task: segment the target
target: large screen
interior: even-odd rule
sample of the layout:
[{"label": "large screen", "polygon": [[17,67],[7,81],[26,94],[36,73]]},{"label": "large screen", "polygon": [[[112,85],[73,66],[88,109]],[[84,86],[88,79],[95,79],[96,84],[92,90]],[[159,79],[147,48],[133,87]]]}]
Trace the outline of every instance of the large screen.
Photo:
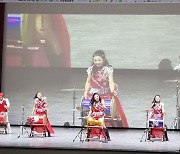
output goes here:
[{"label": "large screen", "polygon": [[91,58],[94,51],[100,49],[105,51],[110,63],[114,68],[121,69],[145,69],[152,70],[162,68],[171,69],[179,63],[179,56],[178,52],[180,48],[178,44],[180,38],[178,36],[179,33],[178,24],[179,15],[102,15],[58,14],[8,14],[7,19],[7,34],[6,67],[58,67],[81,68],[87,68],[91,63]]},{"label": "large screen", "polygon": [[[119,106],[113,107],[111,98],[105,98],[106,106],[106,119],[111,121],[108,126],[113,127],[145,128],[146,124],[147,114],[148,113],[155,95],[161,95],[161,101],[165,104],[166,116],[166,123],[169,129],[176,115],[177,96],[177,89],[179,73],[177,65],[180,63],[179,54],[180,48],[179,44],[180,40],[180,15],[133,15],[111,14],[71,14],[63,13],[49,14],[45,13],[41,14],[27,13],[7,13],[5,20],[5,42],[3,68],[3,89],[5,96],[9,98],[11,105],[9,112],[9,119],[12,124],[20,124],[22,115],[22,105],[25,110],[25,119],[31,114],[34,104],[33,98],[36,92],[40,91],[48,99],[48,115],[52,125],[63,125],[67,123],[77,126],[86,125],[85,117],[87,116],[89,100],[84,99],[84,95],[85,85],[89,68],[94,63],[93,54],[97,51],[103,51],[111,69],[115,85],[117,85],[115,101],[119,103]],[[119,112],[119,116],[114,115],[115,110]],[[101,89],[107,89],[106,85]],[[96,79],[101,81],[101,78]]]}]

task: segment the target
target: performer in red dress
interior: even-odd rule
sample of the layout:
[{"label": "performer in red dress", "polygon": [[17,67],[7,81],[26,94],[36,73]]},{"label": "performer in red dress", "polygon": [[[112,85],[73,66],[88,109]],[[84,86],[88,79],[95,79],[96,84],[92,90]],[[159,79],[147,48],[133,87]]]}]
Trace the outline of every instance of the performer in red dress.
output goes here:
[{"label": "performer in red dress", "polygon": [[[161,102],[160,95],[155,95],[155,96],[152,102],[152,106],[150,110],[150,119],[163,120],[165,115],[164,103]],[[165,130],[164,129],[165,135],[165,140],[168,141],[169,141],[167,133],[167,128],[166,124],[164,128]]]},{"label": "performer in red dress", "polygon": [[100,50],[97,50],[93,55],[92,61],[93,61],[91,66],[87,69],[87,74],[88,76],[85,85],[84,97],[90,99],[92,96],[92,94],[97,93],[101,96],[102,99],[109,99],[114,100],[113,106],[114,111],[111,112],[111,118],[118,118],[121,123],[120,125],[117,121],[115,122],[110,124],[110,126],[117,127],[128,127],[128,123],[122,107],[117,95],[117,86],[114,82],[113,77],[113,67],[110,65],[109,64],[105,56],[105,55],[104,51]]},{"label": "performer in red dress", "polygon": [[1,113],[6,115],[7,129],[7,133],[12,133],[9,121],[8,120],[8,109],[10,106],[10,104],[8,98],[4,98],[4,94],[2,93],[0,93],[0,113]]},{"label": "performer in red dress", "polygon": [[47,102],[46,97],[42,97],[42,94],[39,92],[38,91],[35,95],[34,100],[35,105],[33,110],[33,114],[40,115],[40,116],[45,115],[46,115],[46,127],[48,132],[48,136],[50,136],[50,134],[54,134],[54,131],[51,126],[47,116],[47,106],[48,106]]},{"label": "performer in red dress", "polygon": [[[101,98],[97,93],[94,93],[90,102],[91,106],[89,114],[87,118],[87,125],[89,126],[93,126],[97,125],[98,126],[102,126],[102,128],[104,128],[106,136],[107,136],[108,141],[110,141],[110,138],[108,130],[105,125],[104,120],[105,113],[104,111],[106,110],[106,106],[104,100],[102,99]],[[88,133],[90,133],[89,131]]]},{"label": "performer in red dress", "polygon": [[153,100],[151,109],[150,118],[155,119],[163,119],[164,115],[165,115],[164,104],[165,103],[160,102],[160,97],[161,96],[157,95],[153,98],[155,99]]}]

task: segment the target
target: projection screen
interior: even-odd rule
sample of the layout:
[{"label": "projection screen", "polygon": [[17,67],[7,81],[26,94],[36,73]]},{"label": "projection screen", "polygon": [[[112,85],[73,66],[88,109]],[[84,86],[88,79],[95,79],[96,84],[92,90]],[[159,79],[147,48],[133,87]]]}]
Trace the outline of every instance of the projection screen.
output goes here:
[{"label": "projection screen", "polygon": [[[166,116],[166,123],[169,128],[176,116],[177,94],[177,88],[179,72],[176,66],[180,63],[180,48],[179,44],[180,40],[180,17],[179,13],[158,13],[157,7],[154,12],[147,9],[139,13],[139,6],[128,12],[124,8],[131,8],[129,5],[121,6],[110,5],[109,8],[106,4],[92,5],[82,4],[78,6],[73,4],[68,6],[64,5],[59,6],[49,5],[41,5],[32,7],[33,9],[28,8],[25,4],[20,6],[13,4],[8,4],[5,18],[5,22],[3,61],[3,83],[2,88],[5,96],[9,98],[11,105],[9,112],[9,119],[12,124],[21,124],[22,106],[24,106],[26,120],[31,113],[34,105],[33,99],[36,92],[40,91],[48,99],[48,115],[52,125],[63,126],[67,121],[71,125],[82,126],[82,102],[87,74],[87,69],[93,62],[93,53],[98,50],[103,50],[109,63],[113,68],[113,75],[114,81],[118,86],[117,95],[130,128],[144,128],[146,125],[146,120],[147,112],[150,108],[155,95],[159,94],[163,103],[165,104]],[[122,125],[110,125],[113,127],[122,127]],[[107,7],[106,12],[103,8]],[[117,9],[119,7],[124,9]]]}]

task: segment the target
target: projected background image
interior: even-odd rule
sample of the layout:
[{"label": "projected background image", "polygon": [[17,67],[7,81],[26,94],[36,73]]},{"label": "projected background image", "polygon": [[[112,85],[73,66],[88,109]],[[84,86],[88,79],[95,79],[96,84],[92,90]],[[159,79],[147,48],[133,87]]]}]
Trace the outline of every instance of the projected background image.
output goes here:
[{"label": "projected background image", "polygon": [[5,96],[9,98],[11,105],[9,112],[9,119],[12,124],[21,124],[22,114],[22,105],[25,105],[25,122],[33,108],[33,98],[36,92],[40,91],[47,97],[49,106],[48,116],[52,125],[63,125],[67,121],[72,125],[81,125],[81,110],[80,105],[85,83],[87,77],[86,70],[92,63],[92,55],[97,50],[104,50],[107,59],[114,69],[114,80],[117,84],[119,88],[118,93],[118,97],[124,110],[129,126],[135,128],[145,127],[146,123],[146,109],[150,108],[154,95],[159,94],[162,100],[165,104],[166,114],[166,123],[170,128],[176,115],[176,89],[179,72],[173,70],[179,63],[180,17],[175,15],[102,15],[42,14],[8,14],[6,21],[6,48],[4,52],[3,83],[3,89]]}]

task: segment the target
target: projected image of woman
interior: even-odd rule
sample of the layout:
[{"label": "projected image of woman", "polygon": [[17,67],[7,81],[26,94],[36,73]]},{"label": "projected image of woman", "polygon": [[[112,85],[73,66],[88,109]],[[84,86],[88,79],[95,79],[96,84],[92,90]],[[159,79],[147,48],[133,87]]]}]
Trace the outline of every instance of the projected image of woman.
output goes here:
[{"label": "projected image of woman", "polygon": [[48,106],[47,102],[46,97],[43,97],[41,92],[37,92],[35,95],[34,100],[34,104],[35,102],[33,110],[33,114],[43,116],[41,115],[45,115],[46,117],[46,126],[48,134],[48,136],[52,136],[49,134],[54,134],[54,131],[51,126],[47,116],[47,106]]},{"label": "projected image of woman", "polygon": [[100,50],[98,50],[93,54],[92,59],[92,64],[87,70],[87,79],[85,85],[84,97],[90,99],[94,93],[98,93],[101,97],[102,99],[107,100],[111,99],[111,110],[109,114],[111,114],[111,118],[116,118],[119,120],[111,120],[110,122],[106,122],[106,126],[107,125],[115,127],[128,127],[128,125],[127,120],[119,100],[117,96],[117,90],[118,90],[117,86],[114,82],[113,77],[113,67],[110,65],[109,64],[105,56],[105,55],[104,51]]}]

